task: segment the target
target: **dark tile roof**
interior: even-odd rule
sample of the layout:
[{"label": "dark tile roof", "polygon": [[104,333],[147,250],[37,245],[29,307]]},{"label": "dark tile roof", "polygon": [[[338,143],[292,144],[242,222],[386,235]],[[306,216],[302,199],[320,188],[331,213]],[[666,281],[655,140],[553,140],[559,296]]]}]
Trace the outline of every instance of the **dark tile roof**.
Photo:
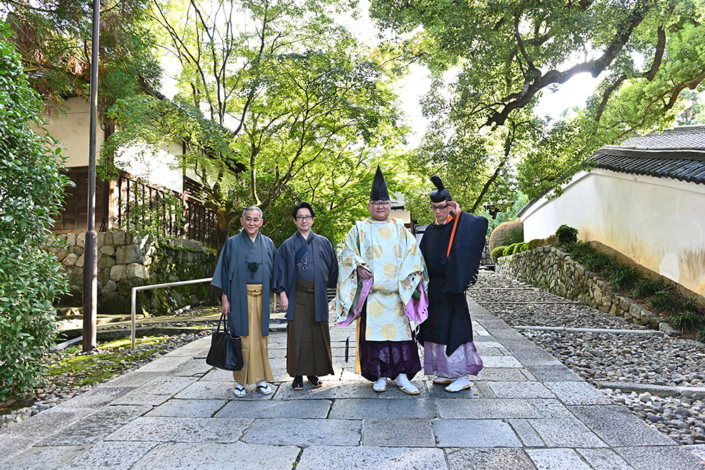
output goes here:
[{"label": "dark tile roof", "polygon": [[686,126],[677,128],[658,134],[651,134],[644,136],[635,136],[627,140],[620,146],[606,146],[599,149],[591,158],[596,167],[618,172],[669,178],[700,184],[705,184],[705,126]]},{"label": "dark tile roof", "polygon": [[[624,173],[669,178],[697,184],[705,184],[705,126],[682,126],[664,132],[660,134],[651,134],[643,136],[635,135],[627,140],[620,146],[607,146],[600,148],[589,160],[598,168]],[[521,217],[538,199],[533,199],[516,216]]]}]

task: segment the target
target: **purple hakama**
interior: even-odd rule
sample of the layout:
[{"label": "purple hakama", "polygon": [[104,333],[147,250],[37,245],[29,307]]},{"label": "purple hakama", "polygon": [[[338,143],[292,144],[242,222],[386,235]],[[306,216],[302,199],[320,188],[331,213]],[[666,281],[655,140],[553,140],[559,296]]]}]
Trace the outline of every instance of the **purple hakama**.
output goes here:
[{"label": "purple hakama", "polygon": [[424,344],[424,370],[426,375],[435,375],[439,377],[454,379],[467,375],[477,375],[483,367],[482,360],[473,342],[464,343],[455,350],[450,356],[446,356],[446,345],[426,341]]},{"label": "purple hakama", "polygon": [[364,334],[366,327],[366,305],[361,312],[358,334],[358,349],[361,374],[364,378],[374,382],[381,377],[396,379],[399,374],[405,373],[410,381],[421,369],[421,365],[416,340],[398,341],[367,341]]}]

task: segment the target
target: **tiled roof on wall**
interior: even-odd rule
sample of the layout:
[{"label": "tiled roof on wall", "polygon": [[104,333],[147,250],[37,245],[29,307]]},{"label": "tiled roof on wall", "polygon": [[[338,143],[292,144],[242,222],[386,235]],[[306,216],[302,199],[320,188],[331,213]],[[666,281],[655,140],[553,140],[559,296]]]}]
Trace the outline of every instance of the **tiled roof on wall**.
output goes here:
[{"label": "tiled roof on wall", "polygon": [[[598,168],[624,173],[669,178],[697,184],[705,184],[705,126],[682,126],[664,132],[660,134],[651,134],[643,136],[636,135],[630,138],[620,146],[607,146],[600,148],[589,160]],[[533,199],[517,214],[518,218],[522,216],[538,199]]]},{"label": "tiled roof on wall", "polygon": [[635,136],[627,140],[620,146],[606,146],[599,149],[591,159],[596,167],[613,171],[634,174],[671,178],[682,181],[705,184],[705,126],[688,126],[676,128],[659,134],[652,134],[644,136]]}]

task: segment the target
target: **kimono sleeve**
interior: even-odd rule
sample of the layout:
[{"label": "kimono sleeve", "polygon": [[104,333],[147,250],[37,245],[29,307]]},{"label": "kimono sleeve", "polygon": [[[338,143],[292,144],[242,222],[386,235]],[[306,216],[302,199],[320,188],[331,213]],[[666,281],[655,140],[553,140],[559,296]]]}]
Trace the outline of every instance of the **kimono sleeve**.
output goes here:
[{"label": "kimono sleeve", "polygon": [[211,283],[212,286],[220,289],[230,300],[229,283],[229,277],[231,262],[231,257],[235,255],[236,256],[232,249],[232,239],[228,239],[222,249],[216,267]]},{"label": "kimono sleeve", "polygon": [[272,291],[278,294],[285,291],[289,285],[287,259],[287,254],[289,251],[287,242],[285,241],[280,247],[274,258],[274,263],[272,283]]}]

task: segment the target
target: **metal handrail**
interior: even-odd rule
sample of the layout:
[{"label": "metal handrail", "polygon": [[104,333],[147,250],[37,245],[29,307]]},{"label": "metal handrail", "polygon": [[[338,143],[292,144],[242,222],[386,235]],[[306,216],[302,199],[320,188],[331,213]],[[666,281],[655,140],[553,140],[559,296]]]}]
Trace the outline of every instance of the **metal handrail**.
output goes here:
[{"label": "metal handrail", "polygon": [[131,293],[131,348],[133,351],[135,347],[136,337],[136,299],[137,291],[179,286],[207,282],[211,282],[213,278],[205,278],[201,279],[185,281],[180,281],[168,283],[133,287]]}]

